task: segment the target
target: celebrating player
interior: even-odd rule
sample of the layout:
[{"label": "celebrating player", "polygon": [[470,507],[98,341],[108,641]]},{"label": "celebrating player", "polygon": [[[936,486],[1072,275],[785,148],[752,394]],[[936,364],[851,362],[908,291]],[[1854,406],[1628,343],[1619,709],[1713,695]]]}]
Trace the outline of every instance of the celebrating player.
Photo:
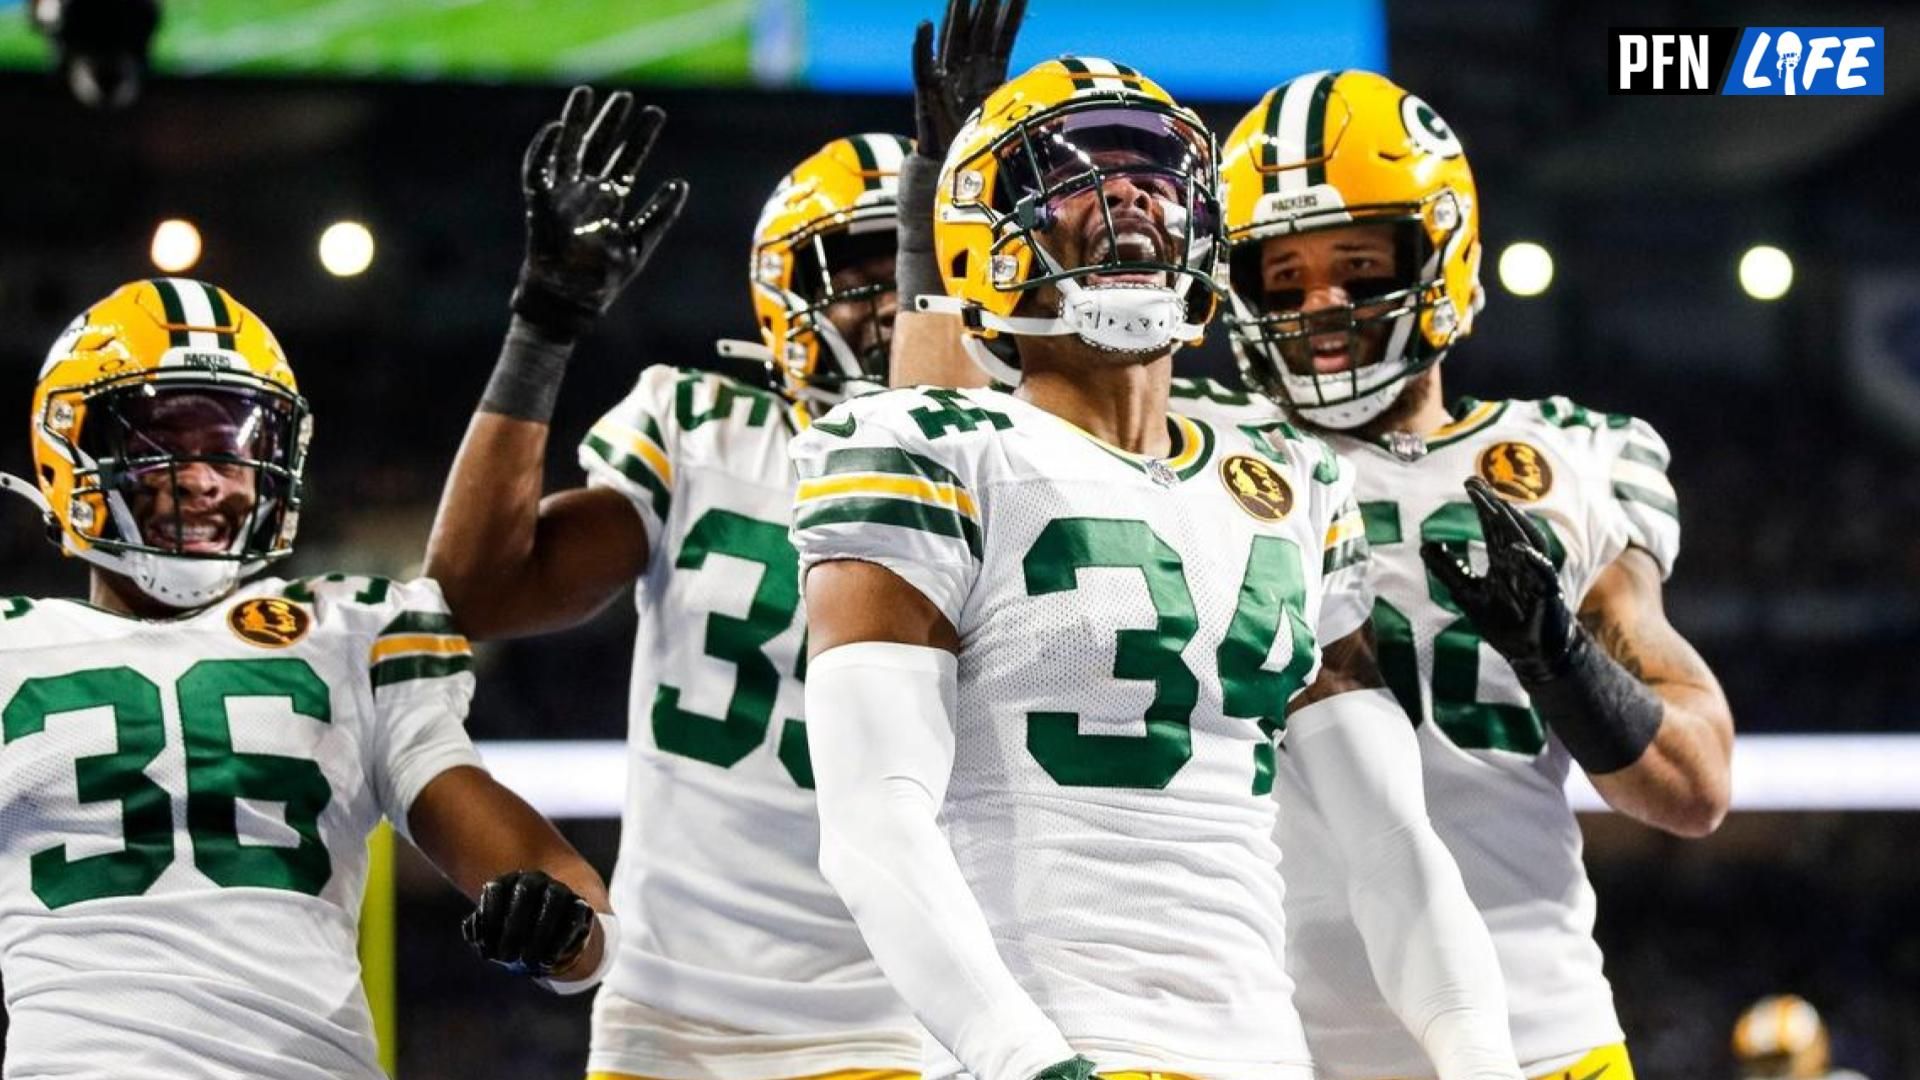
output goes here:
[{"label": "celebrating player", "polygon": [[1345,871],[1383,987],[1448,1077],[1517,1077],[1492,949],[1442,845],[1425,822],[1413,732],[1373,667],[1362,525],[1350,499],[1353,476],[1322,444],[1282,423],[1218,428],[1167,412],[1172,348],[1199,336],[1216,303],[1210,280],[1220,248],[1213,140],[1196,118],[1130,67],[1071,56],[1042,64],[997,90],[953,140],[936,191],[937,262],[984,362],[1019,392],[901,389],[845,402],[793,441],[800,482],[794,524],[810,612],[807,729],[819,791],[821,861],[887,974],[940,1044],[928,1073],[1000,1080],[1114,1074],[1311,1077],[1286,971],[1271,791],[1280,732],[1343,845]]},{"label": "celebrating player", "polygon": [[[1679,526],[1665,443],[1644,421],[1587,410],[1564,399],[1444,404],[1439,361],[1472,330],[1481,301],[1478,196],[1458,137],[1427,103],[1374,73],[1349,71],[1306,75],[1270,91],[1237,125],[1222,153],[1235,344],[1246,380],[1353,459],[1378,596],[1373,611],[1381,667],[1395,695],[1418,723],[1430,811],[1494,937],[1507,983],[1514,1043],[1530,1076],[1632,1075],[1593,933],[1594,898],[1581,864],[1581,833],[1562,790],[1571,763],[1578,763],[1613,807],[1682,836],[1710,833],[1727,810],[1732,722],[1714,674],[1664,618],[1660,586],[1678,552]],[[1288,924],[1298,999],[1322,1075],[1341,1079],[1432,1075],[1432,1069],[1375,988],[1350,897],[1331,878],[1340,860],[1326,821],[1282,782],[1281,844],[1289,860]]]},{"label": "celebrating player", "polygon": [[357,915],[367,871],[367,836],[383,815],[414,841],[459,888],[481,900],[463,929],[482,955],[574,990],[594,984],[610,951],[601,879],[537,813],[482,771],[462,725],[473,687],[467,643],[452,630],[434,584],[345,577],[241,582],[292,549],[311,422],[291,371],[268,327],[224,291],[194,280],[161,279],[127,284],[77,318],[50,349],[32,404],[32,449],[38,485],[0,477],[38,505],[62,551],[92,564],[91,601],[18,598],[0,601],[0,787],[8,805],[0,842],[0,967],[8,989],[7,1075],[382,1077],[356,955]]},{"label": "celebrating player", "polygon": [[788,539],[794,489],[787,442],[841,395],[884,383],[893,302],[894,184],[906,141],[891,135],[858,135],[832,141],[780,180],[757,225],[748,272],[775,394],[711,372],[651,366],[631,394],[593,427],[579,450],[588,486],[539,497],[552,404],[570,347],[643,265],[679,210],[685,189],[673,181],[634,214],[633,179],[662,118],[647,108],[630,129],[631,97],[616,92],[595,118],[590,92],[576,89],[560,122],[536,139],[526,161],[530,243],[505,350],[449,479],[427,560],[464,632],[486,639],[540,632],[579,623],[627,588],[635,589],[641,616],[631,687],[629,785],[613,898],[629,929],[594,1011],[589,1069],[595,1077],[754,1080],[854,1072],[869,1076],[910,1073],[919,1062],[919,1037],[840,900],[818,872],[818,832],[802,704],[803,630],[796,556]]}]

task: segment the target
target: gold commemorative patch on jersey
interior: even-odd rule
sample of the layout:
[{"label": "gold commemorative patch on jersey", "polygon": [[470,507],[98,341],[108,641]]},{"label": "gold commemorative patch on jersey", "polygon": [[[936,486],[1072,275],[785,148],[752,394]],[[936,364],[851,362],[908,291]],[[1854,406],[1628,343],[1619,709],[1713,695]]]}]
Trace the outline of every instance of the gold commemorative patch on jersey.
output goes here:
[{"label": "gold commemorative patch on jersey", "polygon": [[1504,441],[1490,447],[1480,454],[1477,464],[1477,473],[1502,496],[1515,502],[1534,502],[1545,496],[1553,485],[1553,471],[1544,454],[1534,446],[1526,442]]},{"label": "gold commemorative patch on jersey", "polygon": [[298,642],[306,636],[311,626],[311,616],[303,607],[291,601],[276,597],[249,599],[235,606],[230,612],[228,622],[234,634],[248,643],[266,648],[285,648]]},{"label": "gold commemorative patch on jersey", "polygon": [[1256,457],[1242,454],[1230,456],[1222,460],[1219,470],[1221,479],[1228,491],[1248,514],[1261,521],[1276,522],[1286,517],[1293,508],[1294,496],[1285,478],[1271,464]]}]

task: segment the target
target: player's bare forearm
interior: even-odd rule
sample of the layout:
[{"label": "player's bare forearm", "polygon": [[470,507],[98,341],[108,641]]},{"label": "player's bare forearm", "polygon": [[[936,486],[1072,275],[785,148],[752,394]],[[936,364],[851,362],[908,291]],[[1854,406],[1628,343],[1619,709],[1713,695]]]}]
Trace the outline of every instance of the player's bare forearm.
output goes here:
[{"label": "player's bare forearm", "polygon": [[982,387],[989,383],[986,374],[966,353],[962,344],[959,317],[948,313],[902,311],[895,319],[890,351],[890,385],[896,387],[926,385],[967,388]]},{"label": "player's bare forearm", "polygon": [[427,552],[425,573],[440,583],[457,626],[471,638],[486,640],[546,632],[577,624],[599,611],[643,570],[648,552],[646,534],[637,513],[621,494],[610,489],[576,489],[540,497],[549,426],[482,410],[475,415],[455,461],[437,513]]},{"label": "player's bare forearm", "polygon": [[544,816],[482,769],[461,766],[440,774],[418,794],[408,812],[409,831],[415,844],[454,885],[471,898],[478,898],[480,887],[497,876],[516,870],[540,870],[569,886],[597,911],[610,910],[603,879]]},{"label": "player's bare forearm", "polygon": [[1610,806],[1647,824],[1683,836],[1703,836],[1715,830],[1728,810],[1734,728],[1730,708],[1720,685],[1705,661],[1665,618],[1659,571],[1651,556],[1632,547],[1604,571],[1584,599],[1578,617],[1583,627],[1607,654],[1657,695],[1663,707],[1659,731],[1640,759],[1624,768],[1590,777]]},{"label": "player's bare forearm", "polygon": [[1292,713],[1315,703],[1349,691],[1378,689],[1386,686],[1376,658],[1374,631],[1370,620],[1353,632],[1323,647],[1321,667],[1314,680],[1288,703],[1288,712]]}]

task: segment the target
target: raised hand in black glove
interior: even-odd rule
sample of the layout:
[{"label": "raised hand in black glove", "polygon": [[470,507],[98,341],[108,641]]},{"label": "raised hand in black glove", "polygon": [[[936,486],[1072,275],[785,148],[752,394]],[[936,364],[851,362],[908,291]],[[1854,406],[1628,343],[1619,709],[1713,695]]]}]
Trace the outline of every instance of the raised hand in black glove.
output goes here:
[{"label": "raised hand in black glove", "polygon": [[952,140],[971,112],[1006,80],[1010,57],[1027,1],[1023,0],[949,0],[936,45],[933,24],[924,20],[918,25],[913,50],[913,64],[918,152],[936,161],[943,159]]},{"label": "raised hand in black glove", "polygon": [[1534,685],[1564,674],[1577,631],[1550,556],[1546,538],[1524,513],[1497,496],[1491,486],[1477,476],[1467,480],[1464,485],[1480,522],[1488,554],[1488,572],[1479,577],[1437,541],[1422,543],[1421,556],[1433,576],[1443,583],[1482,637],[1508,661],[1524,685]]},{"label": "raised hand in black glove", "polygon": [[596,918],[593,909],[568,886],[540,871],[511,871],[484,884],[477,906],[461,923],[462,936],[482,958],[501,965],[514,973],[545,977],[564,970],[578,958],[586,945]]},{"label": "raised hand in black glove", "polygon": [[636,176],[666,119],[663,111],[651,105],[635,111],[630,93],[614,91],[595,114],[593,91],[587,87],[573,88],[559,120],[544,125],[525,153],[522,182],[527,218],[527,251],[511,301],[512,311],[551,340],[569,343],[582,335],[642,269],[683,208],[688,189],[683,179],[668,180],[643,201],[635,193]]}]

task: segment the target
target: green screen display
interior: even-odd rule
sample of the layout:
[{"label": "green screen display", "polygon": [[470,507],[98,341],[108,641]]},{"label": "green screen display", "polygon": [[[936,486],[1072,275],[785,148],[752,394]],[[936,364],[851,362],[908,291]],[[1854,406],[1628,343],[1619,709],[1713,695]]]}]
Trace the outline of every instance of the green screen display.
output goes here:
[{"label": "green screen display", "polygon": [[[790,5],[759,0],[166,0],[152,53],[156,71],[177,74],[377,76],[428,79],[640,80],[657,82],[742,83],[751,81],[756,23],[764,43],[769,13]],[[21,0],[0,0],[0,68],[43,70],[51,63],[50,45],[31,28]]]}]

